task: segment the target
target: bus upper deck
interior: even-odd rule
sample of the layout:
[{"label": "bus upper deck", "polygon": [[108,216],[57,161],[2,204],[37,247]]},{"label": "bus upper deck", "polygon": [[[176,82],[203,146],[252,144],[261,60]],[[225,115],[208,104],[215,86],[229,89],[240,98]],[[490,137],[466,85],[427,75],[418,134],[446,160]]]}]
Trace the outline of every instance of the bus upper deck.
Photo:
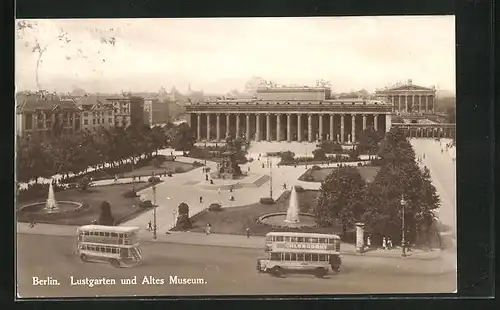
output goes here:
[{"label": "bus upper deck", "polygon": [[77,231],[78,235],[78,241],[83,242],[90,242],[111,244],[122,245],[132,245],[138,243],[138,232],[141,230],[137,227],[127,227],[113,226],[91,225],[86,225],[84,226],[78,227]]}]

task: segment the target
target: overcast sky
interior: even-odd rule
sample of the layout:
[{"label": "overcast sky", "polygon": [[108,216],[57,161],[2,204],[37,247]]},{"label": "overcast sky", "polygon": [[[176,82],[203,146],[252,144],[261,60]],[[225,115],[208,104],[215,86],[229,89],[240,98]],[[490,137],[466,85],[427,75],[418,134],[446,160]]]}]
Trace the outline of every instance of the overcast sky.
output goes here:
[{"label": "overcast sky", "polygon": [[[35,36],[43,46],[47,45],[39,70],[39,79],[41,88],[66,92],[78,87],[90,92],[156,91],[162,86],[169,90],[173,86],[182,91],[186,91],[190,83],[192,90],[202,90],[206,93],[225,93],[232,89],[243,90],[246,81],[255,75],[279,84],[313,85],[318,78],[331,81],[333,91],[340,92],[365,88],[370,91],[411,78],[417,84],[455,92],[455,20],[453,16],[402,17],[326,17],[320,18],[162,19],[56,20],[36,20],[38,29],[26,31],[16,41],[16,85],[19,90],[36,89],[35,72],[37,57],[31,50]],[[71,42],[61,46],[56,38],[63,28]],[[116,37],[116,45],[100,43],[100,37]]]}]

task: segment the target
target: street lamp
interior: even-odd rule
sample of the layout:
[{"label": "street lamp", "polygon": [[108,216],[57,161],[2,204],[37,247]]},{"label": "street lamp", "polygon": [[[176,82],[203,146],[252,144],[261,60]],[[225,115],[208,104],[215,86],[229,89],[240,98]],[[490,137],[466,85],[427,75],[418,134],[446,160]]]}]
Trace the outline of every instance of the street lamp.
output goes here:
[{"label": "street lamp", "polygon": [[155,176],[153,172],[153,176],[152,180],[153,184],[152,190],[153,188],[153,239],[157,239],[157,224],[156,207],[157,209],[156,200],[156,184],[154,176]]},{"label": "street lamp", "polygon": [[272,188],[272,162],[270,161],[270,157],[268,157],[268,163],[270,171],[270,190],[269,188],[270,192],[270,197],[272,200],[273,195]]},{"label": "street lamp", "polygon": [[402,241],[401,239],[402,247],[402,256],[404,257],[408,256],[406,254],[406,250],[405,231],[405,210],[406,202],[404,198],[405,197],[401,197],[402,215]]}]

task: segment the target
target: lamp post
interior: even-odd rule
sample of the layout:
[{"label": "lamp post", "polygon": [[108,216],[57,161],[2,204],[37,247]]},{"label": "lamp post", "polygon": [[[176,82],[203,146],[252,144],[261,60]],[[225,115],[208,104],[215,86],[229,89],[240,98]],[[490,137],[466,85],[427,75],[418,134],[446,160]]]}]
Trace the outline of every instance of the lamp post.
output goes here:
[{"label": "lamp post", "polygon": [[307,165],[308,161],[307,152],[307,141],[305,144],[305,167],[307,171],[308,166]]},{"label": "lamp post", "polygon": [[404,198],[405,197],[401,197],[402,215],[402,241],[401,239],[402,247],[402,254],[400,254],[404,257],[406,257],[406,249],[405,230],[405,210],[406,202]]},{"label": "lamp post", "polygon": [[154,172],[153,174],[153,180],[152,178],[153,184],[153,188],[152,186],[153,192],[153,239],[157,240],[157,224],[156,207],[157,209],[156,200],[156,184],[154,178]]},{"label": "lamp post", "polygon": [[272,163],[270,159],[270,157],[268,157],[269,166],[270,172],[270,183],[269,181],[270,185],[270,197],[272,200],[273,195],[272,188]]}]

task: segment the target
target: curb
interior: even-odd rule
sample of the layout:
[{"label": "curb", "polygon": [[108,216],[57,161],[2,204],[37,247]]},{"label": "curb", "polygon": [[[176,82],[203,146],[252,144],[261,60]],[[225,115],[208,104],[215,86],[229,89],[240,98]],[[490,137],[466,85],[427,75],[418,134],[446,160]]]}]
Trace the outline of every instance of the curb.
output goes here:
[{"label": "curb", "polygon": [[[143,237],[139,237],[140,242],[153,243],[160,243],[179,244],[195,246],[209,246],[237,248],[254,249],[263,249],[264,246],[260,246],[240,244],[226,244],[222,243],[216,244],[211,243],[193,242],[184,242],[180,240],[144,239]],[[404,258],[400,256],[388,256],[382,255],[361,253],[348,251],[349,252],[341,252],[341,255],[350,256],[355,256],[369,258],[369,257],[380,258],[400,259],[407,260],[423,260],[428,261],[435,260],[441,258],[442,250],[437,250],[438,255],[432,257],[428,257],[408,256]],[[25,234],[44,235],[49,236],[72,237],[76,237],[76,235],[65,233],[61,233],[57,234],[40,232],[18,231],[17,234]]]}]

